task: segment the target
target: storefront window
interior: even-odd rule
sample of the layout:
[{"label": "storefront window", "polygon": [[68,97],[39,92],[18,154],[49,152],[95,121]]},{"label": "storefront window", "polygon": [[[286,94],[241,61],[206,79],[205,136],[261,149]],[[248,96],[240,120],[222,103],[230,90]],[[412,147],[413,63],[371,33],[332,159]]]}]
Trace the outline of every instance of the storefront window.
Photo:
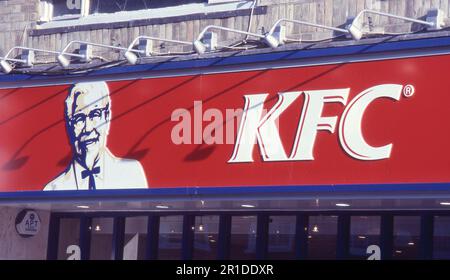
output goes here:
[{"label": "storefront window", "polygon": [[158,259],[167,260],[177,260],[181,259],[183,224],[183,216],[164,216],[160,218],[159,241]]},{"label": "storefront window", "polygon": [[269,219],[268,258],[269,259],[295,259],[295,248],[296,216],[271,216]]},{"label": "storefront window", "polygon": [[236,260],[256,259],[256,240],[257,220],[257,216],[232,216],[231,239],[230,258]]},{"label": "storefront window", "polygon": [[79,237],[80,231],[80,219],[76,218],[61,218],[60,221],[59,237],[58,244],[58,260],[80,260],[81,256],[81,250],[79,242],[80,241]]},{"label": "storefront window", "polygon": [[433,248],[434,246],[433,255],[433,259],[450,259],[450,216],[434,216],[434,233]]},{"label": "storefront window", "polygon": [[145,258],[146,249],[147,225],[148,219],[147,215],[142,217],[130,217],[126,218],[125,227],[124,245],[123,252],[123,260],[144,260]]},{"label": "storefront window", "polygon": [[368,257],[367,251],[368,247],[373,245],[380,246],[380,226],[381,218],[378,216],[352,216],[351,219],[350,242],[350,258],[355,259],[367,259]]},{"label": "storefront window", "polygon": [[90,258],[90,260],[108,260],[112,259],[112,252],[113,230],[113,218],[93,218],[90,229],[91,233]]},{"label": "storefront window", "polygon": [[217,259],[217,247],[219,228],[219,216],[197,216],[195,219],[195,226],[194,249],[194,259],[201,260],[212,260]]},{"label": "storefront window", "polygon": [[414,216],[398,216],[394,218],[394,246],[393,259],[415,259],[418,257],[418,253],[420,233],[420,217]]},{"label": "storefront window", "polygon": [[338,216],[309,216],[308,241],[308,259],[336,259],[337,233],[337,226]]},{"label": "storefront window", "polygon": [[53,13],[54,17],[60,16],[71,15],[78,15],[78,17],[81,13],[81,1],[77,1],[57,0],[53,0],[52,3],[53,9]]}]

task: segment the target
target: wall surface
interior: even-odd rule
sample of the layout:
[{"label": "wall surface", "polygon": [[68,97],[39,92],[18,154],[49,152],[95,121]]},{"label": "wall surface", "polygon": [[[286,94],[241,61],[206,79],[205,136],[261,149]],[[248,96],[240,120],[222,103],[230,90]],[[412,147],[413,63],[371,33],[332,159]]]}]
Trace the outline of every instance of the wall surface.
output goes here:
[{"label": "wall surface", "polygon": [[[227,13],[212,14],[199,19],[192,20],[179,18],[173,22],[162,21],[158,24],[147,24],[140,22],[131,22],[121,25],[113,24],[114,16],[111,16],[111,25],[85,27],[81,30],[74,27],[44,32],[37,21],[39,17],[39,0],[0,0],[0,50],[6,51],[14,46],[23,45],[52,50],[61,50],[70,40],[85,40],[93,42],[119,46],[127,46],[137,35],[147,35],[180,40],[192,41],[204,27],[211,24],[224,26],[242,30],[248,30],[250,21],[250,9],[243,10],[239,15],[231,11]],[[349,17],[355,16],[358,12],[364,9],[371,9],[416,18],[424,18],[430,8],[440,8],[444,13],[444,17],[448,17],[450,6],[450,0],[321,0],[259,0],[256,7],[265,7],[263,12],[255,13],[251,21],[250,31],[258,33],[266,33],[279,18],[287,18],[308,21],[335,27],[343,27]],[[380,26],[384,26],[384,31],[391,32],[404,32],[418,30],[420,26],[408,24],[402,21],[378,16],[365,17],[366,27],[374,32],[381,31]],[[313,40],[328,38],[334,34],[316,28],[287,24],[287,36],[292,39]],[[219,32],[219,42],[225,45],[244,39],[243,36],[227,32]],[[119,58],[119,53],[97,49],[93,53],[110,59],[115,59]],[[154,50],[166,52],[169,48],[161,50],[157,44]],[[44,57],[46,61],[53,61],[54,57]],[[187,51],[188,46],[181,50]],[[179,47],[173,50],[181,51]]]},{"label": "wall surface", "polygon": [[50,218],[49,212],[45,211],[36,211],[40,217],[41,221],[41,226],[40,231],[36,236],[25,238],[18,235],[15,228],[15,220],[17,215],[22,209],[1,206],[0,209],[0,260],[41,260],[46,259],[48,234],[49,216]]},{"label": "wall surface", "polygon": [[28,33],[29,30],[36,28],[36,24],[39,17],[39,0],[0,0],[0,55],[4,55],[6,51],[14,46],[21,45],[28,45],[29,38]]}]

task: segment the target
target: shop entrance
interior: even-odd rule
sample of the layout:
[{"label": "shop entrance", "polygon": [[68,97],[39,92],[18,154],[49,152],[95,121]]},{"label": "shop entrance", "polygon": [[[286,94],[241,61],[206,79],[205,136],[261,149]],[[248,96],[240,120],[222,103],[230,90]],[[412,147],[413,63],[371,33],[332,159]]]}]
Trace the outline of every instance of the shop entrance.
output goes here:
[{"label": "shop entrance", "polygon": [[183,212],[157,213],[153,212],[109,213],[53,213],[51,217],[47,259],[72,260],[76,259],[87,260],[143,260],[147,259],[176,260],[207,260],[222,259],[245,260],[278,259],[441,259],[450,259],[450,212],[414,212],[410,211],[388,212],[246,212],[229,213],[219,212]]}]

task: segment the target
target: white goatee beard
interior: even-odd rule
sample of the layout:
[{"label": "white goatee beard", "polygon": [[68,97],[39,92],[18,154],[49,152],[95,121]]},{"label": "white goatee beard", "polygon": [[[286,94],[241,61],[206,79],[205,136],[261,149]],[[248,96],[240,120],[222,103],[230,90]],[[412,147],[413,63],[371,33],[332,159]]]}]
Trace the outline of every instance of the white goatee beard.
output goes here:
[{"label": "white goatee beard", "polygon": [[94,168],[94,165],[96,161],[101,155],[104,148],[99,138],[99,141],[95,143],[89,145],[86,149],[80,148],[80,144],[77,140],[74,144],[77,155],[78,160],[85,164],[86,167],[90,169]]}]

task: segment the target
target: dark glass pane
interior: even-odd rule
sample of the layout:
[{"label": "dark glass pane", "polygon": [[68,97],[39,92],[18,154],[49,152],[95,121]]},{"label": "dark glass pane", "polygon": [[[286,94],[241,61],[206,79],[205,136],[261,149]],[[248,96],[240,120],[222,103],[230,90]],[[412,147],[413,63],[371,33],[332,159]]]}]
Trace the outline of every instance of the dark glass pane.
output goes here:
[{"label": "dark glass pane", "polygon": [[231,239],[230,258],[236,260],[256,259],[256,240],[257,218],[256,216],[233,216],[232,219],[231,235]]},{"label": "dark glass pane", "polygon": [[53,0],[53,16],[74,15],[78,14],[78,16],[81,12],[81,1],[83,0]]},{"label": "dark glass pane", "polygon": [[394,246],[393,259],[414,259],[418,258],[418,252],[420,232],[420,217],[414,216],[409,217],[407,216],[395,216],[394,219]]},{"label": "dark glass pane", "polygon": [[336,257],[337,226],[338,216],[309,216],[308,241],[308,259],[335,259]]},{"label": "dark glass pane", "polygon": [[181,258],[182,248],[183,216],[166,216],[160,218],[159,239],[159,244],[158,259],[167,260],[178,260]]},{"label": "dark glass pane", "polygon": [[175,6],[186,4],[195,3],[206,3],[208,0],[166,0],[162,1],[146,0],[90,0],[90,13],[111,13],[123,11],[132,11],[146,9],[150,9],[166,7]]},{"label": "dark glass pane", "polygon": [[433,259],[445,259],[450,260],[450,217],[446,216],[435,216],[434,219],[434,233],[433,248],[434,246],[433,255]]},{"label": "dark glass pane", "polygon": [[368,247],[373,245],[380,246],[380,226],[381,218],[378,216],[352,216],[351,219],[350,247],[350,258],[355,259],[366,259],[370,256],[367,252]]},{"label": "dark glass pane", "polygon": [[197,216],[195,220],[194,251],[193,258],[197,260],[213,260],[217,258],[217,246],[219,227],[219,216]]},{"label": "dark glass pane", "polygon": [[58,260],[74,259],[79,259],[81,252],[79,246],[80,222],[79,218],[62,218],[60,221],[59,237],[58,244]]},{"label": "dark glass pane", "polygon": [[296,216],[271,216],[269,220],[269,227],[268,250],[268,259],[295,259],[295,248]]},{"label": "dark glass pane", "polygon": [[92,218],[91,234],[90,257],[91,260],[110,260],[112,257],[112,248],[113,226],[113,218]]},{"label": "dark glass pane", "polygon": [[141,217],[130,217],[126,218],[125,227],[124,247],[123,252],[123,260],[145,260],[145,255],[147,231],[147,227],[148,217],[146,216]]}]

